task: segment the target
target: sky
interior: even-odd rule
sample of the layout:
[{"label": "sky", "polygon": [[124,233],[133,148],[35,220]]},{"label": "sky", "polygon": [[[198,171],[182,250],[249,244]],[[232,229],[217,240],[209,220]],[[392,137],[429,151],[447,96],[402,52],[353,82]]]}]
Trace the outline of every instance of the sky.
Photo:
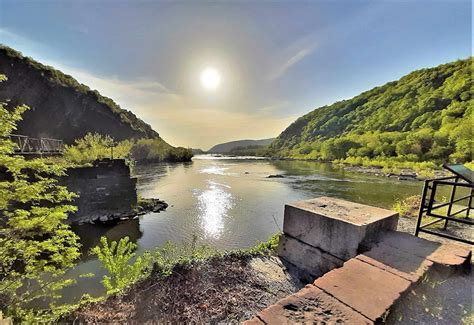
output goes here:
[{"label": "sky", "polygon": [[[275,137],[297,118],[318,107],[355,96],[361,92],[394,80],[416,69],[430,67],[471,56],[472,50],[472,1],[454,0],[433,1],[421,0],[283,1],[107,1],[44,1],[0,0],[0,42],[11,47],[36,60],[59,69],[115,101],[123,108],[131,111],[148,123],[170,144],[205,149],[226,141]],[[200,74],[209,67],[218,72],[221,81],[215,89],[207,89],[202,83]]]}]

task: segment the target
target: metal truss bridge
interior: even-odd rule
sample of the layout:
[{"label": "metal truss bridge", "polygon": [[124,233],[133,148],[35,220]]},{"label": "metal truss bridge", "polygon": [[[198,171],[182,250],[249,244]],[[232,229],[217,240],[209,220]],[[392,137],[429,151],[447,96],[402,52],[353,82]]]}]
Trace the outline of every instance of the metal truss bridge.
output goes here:
[{"label": "metal truss bridge", "polygon": [[35,138],[27,136],[21,135],[15,135],[13,134],[9,136],[10,140],[16,143],[15,154],[24,155],[37,155],[41,156],[54,155],[62,155],[64,147],[62,140],[49,138]]}]

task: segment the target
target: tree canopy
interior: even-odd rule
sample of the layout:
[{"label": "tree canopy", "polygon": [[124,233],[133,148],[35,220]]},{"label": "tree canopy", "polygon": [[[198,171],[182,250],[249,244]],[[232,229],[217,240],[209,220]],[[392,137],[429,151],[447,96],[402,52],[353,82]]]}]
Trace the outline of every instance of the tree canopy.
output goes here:
[{"label": "tree canopy", "polygon": [[271,144],[271,152],[274,156],[327,160],[344,159],[354,162],[357,158],[374,159],[395,159],[401,161],[421,162],[426,161],[440,162],[447,161],[464,163],[472,161],[473,133],[473,103],[471,88],[472,57],[432,68],[415,71],[395,81],[365,92],[353,98],[318,108],[296,120]]}]

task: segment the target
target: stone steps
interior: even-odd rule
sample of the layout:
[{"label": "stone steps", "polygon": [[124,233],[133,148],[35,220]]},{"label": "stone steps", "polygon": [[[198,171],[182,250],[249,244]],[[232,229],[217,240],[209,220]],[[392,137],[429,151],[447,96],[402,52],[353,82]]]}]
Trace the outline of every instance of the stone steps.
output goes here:
[{"label": "stone steps", "polygon": [[470,264],[471,254],[471,248],[454,244],[442,244],[423,239],[404,233],[392,231],[387,233],[372,249],[345,262],[342,267],[332,270],[298,292],[283,299],[263,310],[256,317],[244,323],[249,324],[263,324],[327,323],[368,324],[382,321],[387,313],[404,294],[418,284],[432,268],[450,273],[459,271]]}]

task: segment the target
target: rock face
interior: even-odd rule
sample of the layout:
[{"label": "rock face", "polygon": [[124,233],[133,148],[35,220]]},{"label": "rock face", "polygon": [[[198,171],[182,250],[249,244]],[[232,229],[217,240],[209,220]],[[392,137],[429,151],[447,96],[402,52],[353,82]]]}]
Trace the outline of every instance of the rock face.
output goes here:
[{"label": "rock face", "polygon": [[9,79],[1,84],[0,91],[0,101],[10,100],[10,105],[26,104],[32,108],[24,113],[23,120],[19,122],[16,133],[36,137],[45,137],[61,139],[67,144],[71,143],[76,139],[81,138],[89,132],[95,132],[110,136],[119,141],[124,139],[153,138],[158,137],[158,133],[132,113],[122,109],[112,100],[101,95],[96,91],[91,90],[86,86],[81,84],[71,77],[51,67],[45,66],[29,58],[23,57],[19,52],[4,46],[0,46],[0,73],[5,74]]},{"label": "rock face", "polygon": [[105,222],[127,217],[131,217],[136,215],[137,198],[136,189],[136,178],[130,177],[130,172],[129,168],[122,159],[98,161],[91,167],[72,168],[67,170],[68,176],[61,178],[60,183],[79,195],[72,203],[78,207],[78,212],[68,217],[68,223]]}]

